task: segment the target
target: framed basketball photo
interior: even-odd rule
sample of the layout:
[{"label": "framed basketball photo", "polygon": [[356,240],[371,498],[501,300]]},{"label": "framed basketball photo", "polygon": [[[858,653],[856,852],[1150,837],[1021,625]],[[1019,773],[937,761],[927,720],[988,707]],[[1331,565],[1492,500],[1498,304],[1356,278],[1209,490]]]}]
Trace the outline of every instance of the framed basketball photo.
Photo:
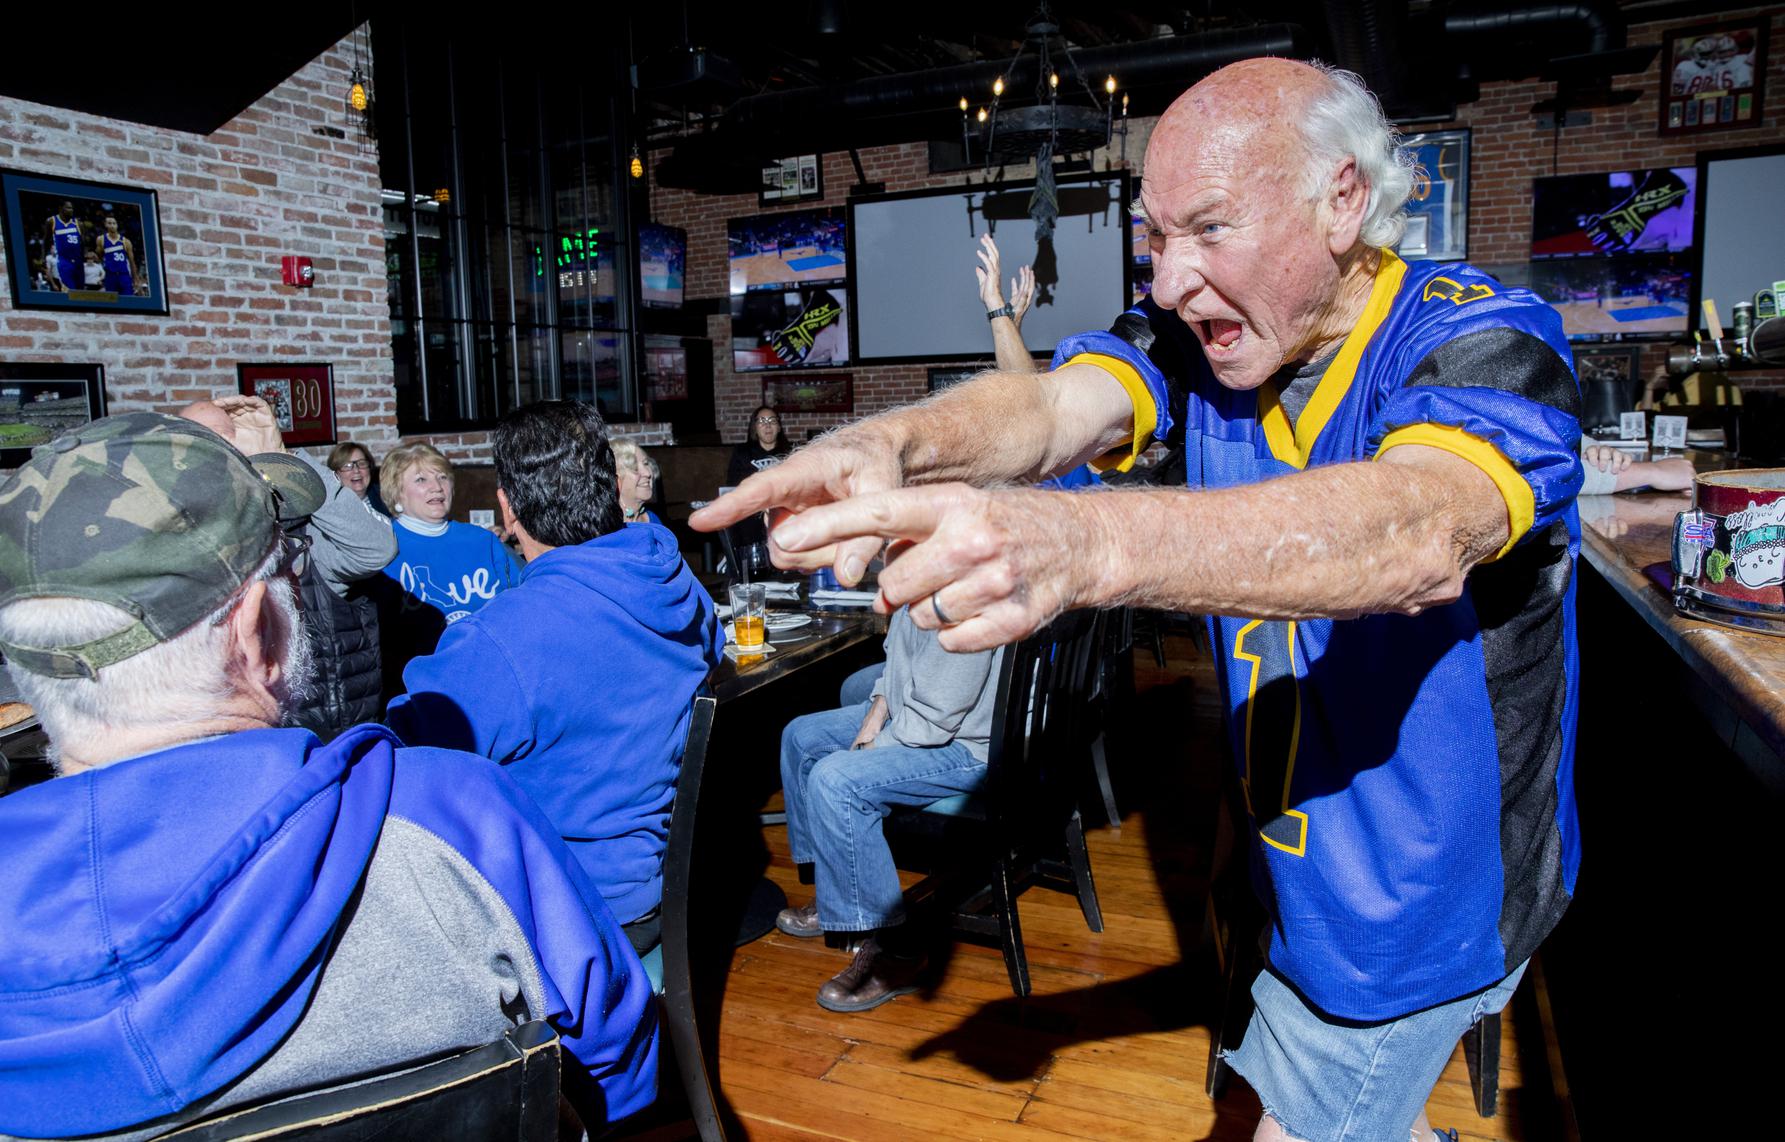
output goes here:
[{"label": "framed basketball photo", "polygon": [[1664,40],[1658,132],[1669,135],[1758,127],[1763,119],[1769,16],[1762,16],[1669,31]]},{"label": "framed basketball photo", "polygon": [[4,234],[13,307],[20,309],[158,314],[169,313],[156,191],[0,168],[0,233]]}]

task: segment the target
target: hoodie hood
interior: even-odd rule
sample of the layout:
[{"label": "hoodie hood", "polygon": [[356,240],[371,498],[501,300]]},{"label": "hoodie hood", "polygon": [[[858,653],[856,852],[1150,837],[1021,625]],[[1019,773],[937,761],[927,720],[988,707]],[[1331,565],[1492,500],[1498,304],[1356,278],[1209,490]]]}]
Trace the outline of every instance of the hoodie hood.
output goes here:
[{"label": "hoodie hood", "polygon": [[306,1009],[331,943],[375,848],[389,806],[396,740],[382,727],[360,726],[324,746],[305,730],[253,730],[178,747],[47,782],[0,801],[0,828],[8,874],[0,880],[0,1133],[64,1136],[119,1130],[178,1110],[246,1073],[281,1041]]},{"label": "hoodie hood", "polygon": [[522,583],[554,590],[590,591],[616,603],[627,616],[653,634],[699,645],[709,643],[716,655],[723,655],[723,631],[719,629],[716,643],[701,627],[711,622],[715,604],[685,563],[673,533],[659,524],[633,524],[573,547],[554,548],[530,562],[522,574]]}]

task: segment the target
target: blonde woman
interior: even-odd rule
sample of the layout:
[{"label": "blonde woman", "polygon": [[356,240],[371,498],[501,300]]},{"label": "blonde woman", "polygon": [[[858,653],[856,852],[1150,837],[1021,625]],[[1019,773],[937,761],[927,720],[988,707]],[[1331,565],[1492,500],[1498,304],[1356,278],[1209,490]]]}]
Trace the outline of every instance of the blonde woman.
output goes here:
[{"label": "blonde woman", "polygon": [[382,464],[379,487],[394,517],[399,554],[383,571],[395,585],[394,597],[382,616],[387,693],[400,693],[402,668],[414,657],[432,653],[445,627],[480,609],[502,591],[519,583],[519,566],[500,541],[485,529],[447,519],[454,495],[451,463],[434,447],[419,442],[390,451]]},{"label": "blonde woman", "polygon": [[659,470],[656,463],[640,446],[628,439],[618,439],[611,444],[615,462],[617,487],[624,521],[629,524],[650,522],[661,525],[661,520],[644,506],[654,497]]}]

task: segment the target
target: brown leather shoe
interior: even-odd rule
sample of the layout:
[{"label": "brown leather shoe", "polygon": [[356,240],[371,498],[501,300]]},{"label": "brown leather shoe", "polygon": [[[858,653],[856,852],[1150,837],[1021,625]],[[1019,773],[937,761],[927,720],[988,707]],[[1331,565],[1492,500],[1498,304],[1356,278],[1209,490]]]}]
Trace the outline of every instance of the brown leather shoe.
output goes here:
[{"label": "brown leather shoe", "polygon": [[800,938],[812,938],[824,934],[819,922],[816,902],[804,906],[787,908],[780,911],[775,920],[776,928],[786,934]]},{"label": "brown leather shoe", "polygon": [[916,979],[927,961],[921,956],[912,958],[896,957],[884,951],[875,939],[869,939],[860,948],[849,967],[824,984],[817,994],[817,1003],[825,1009],[842,1013],[851,1013],[870,1010],[895,998],[918,990]]}]

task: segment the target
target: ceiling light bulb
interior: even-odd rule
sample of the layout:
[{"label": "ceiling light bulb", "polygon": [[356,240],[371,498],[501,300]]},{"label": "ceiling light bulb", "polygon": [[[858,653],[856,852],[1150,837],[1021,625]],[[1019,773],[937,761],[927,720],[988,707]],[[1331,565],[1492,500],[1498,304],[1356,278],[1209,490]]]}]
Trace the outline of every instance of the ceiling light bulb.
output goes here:
[{"label": "ceiling light bulb", "polygon": [[1107,94],[1113,95],[1117,88],[1116,80],[1113,75],[1106,78],[1105,85],[1105,89]]},{"label": "ceiling light bulb", "polygon": [[993,86],[993,92],[995,97],[1001,97],[1004,89],[1004,80],[1001,75],[995,79]]},{"label": "ceiling light bulb", "polygon": [[977,112],[977,121],[983,123],[987,120],[988,116],[987,110],[983,107],[980,107]]},{"label": "ceiling light bulb", "polygon": [[960,97],[959,106],[960,110],[964,115],[968,110],[969,106],[969,102],[966,97]]},{"label": "ceiling light bulb", "polygon": [[631,158],[629,166],[629,172],[631,176],[636,179],[642,178],[644,173],[644,167],[641,157],[635,152]]},{"label": "ceiling light bulb", "polygon": [[1057,89],[1059,82],[1059,77],[1057,72],[1050,74],[1049,81],[1050,88]]},{"label": "ceiling light bulb", "polygon": [[364,84],[355,81],[350,88],[349,99],[350,106],[356,111],[365,112],[369,102],[368,96]]}]

